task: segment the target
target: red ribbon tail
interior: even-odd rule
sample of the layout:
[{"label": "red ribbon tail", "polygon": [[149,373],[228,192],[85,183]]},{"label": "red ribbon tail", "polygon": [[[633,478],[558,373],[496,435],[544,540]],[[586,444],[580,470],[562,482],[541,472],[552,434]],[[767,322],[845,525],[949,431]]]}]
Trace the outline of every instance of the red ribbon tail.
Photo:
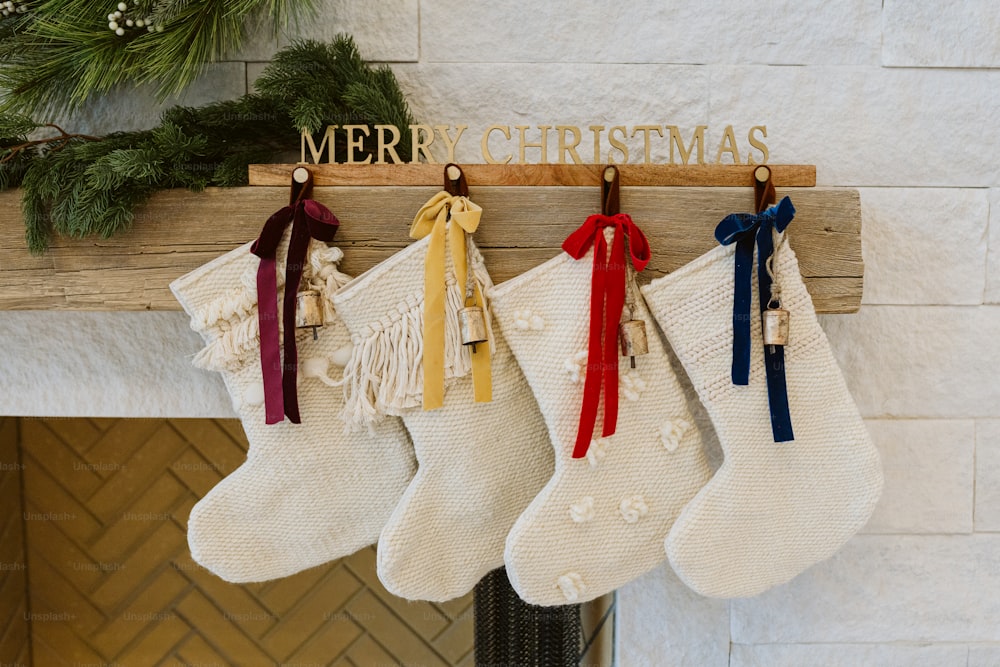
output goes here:
[{"label": "red ribbon tail", "polygon": [[594,243],[588,349],[584,395],[577,438],[572,458],[581,458],[586,456],[592,439],[598,413],[604,368],[602,348],[602,325],[607,275],[607,243],[598,229]]},{"label": "red ribbon tail", "polygon": [[618,329],[625,302],[626,261],[624,243],[624,231],[622,225],[616,225],[609,263],[608,281],[606,289],[607,297],[605,328],[604,353],[605,374],[604,379],[605,399],[604,418],[602,435],[606,437],[615,433],[617,422],[619,402],[618,347]]},{"label": "red ribbon tail", "polygon": [[[605,437],[615,434],[619,409],[619,371],[618,330],[626,299],[627,263],[630,259],[637,271],[642,271],[650,260],[649,242],[628,215],[620,214],[612,217],[593,215],[564,241],[563,249],[576,259],[582,258],[592,243],[595,249],[592,275],[587,374],[576,442],[572,458],[583,458],[588,450],[595,428],[602,390],[604,394],[604,410],[601,435]],[[615,230],[610,255],[603,229],[607,226],[614,226]],[[629,235],[629,259],[626,255],[625,234]]]}]

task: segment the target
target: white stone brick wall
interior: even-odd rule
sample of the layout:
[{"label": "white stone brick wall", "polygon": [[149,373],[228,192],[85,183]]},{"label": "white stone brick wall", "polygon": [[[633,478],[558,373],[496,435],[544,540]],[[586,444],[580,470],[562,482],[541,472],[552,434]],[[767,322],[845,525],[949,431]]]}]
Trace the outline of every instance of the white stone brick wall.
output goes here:
[{"label": "white stone brick wall", "polygon": [[[353,33],[367,58],[392,63],[421,121],[472,125],[457,158],[479,161],[478,133],[491,124],[674,124],[689,132],[700,122],[716,133],[706,147],[711,154],[725,124],[744,132],[752,125],[767,125],[771,162],[816,163],[820,184],[861,188],[867,275],[861,312],[820,318],[886,464],[885,496],[867,528],[835,557],[760,598],[729,602],[703,599],[687,590],[665,566],[619,592],[619,658],[622,666],[809,667],[1000,665],[1000,221],[990,219],[999,204],[1000,6],[993,0],[941,3],[928,0],[775,0],[767,3],[703,2],[462,2],[458,0],[323,0],[321,20],[303,27],[300,34],[325,38],[343,28]],[[185,365],[199,344],[180,314],[7,314],[0,316],[0,414],[53,414],[232,416],[220,382]],[[287,35],[277,40],[262,37],[230,61],[213,67],[182,101],[196,104],[241,94]],[[81,132],[150,126],[160,111],[148,95],[131,92],[92,105],[65,124]],[[664,159],[665,141],[654,148],[653,159]],[[640,139],[633,139],[633,158],[641,156]]]}]

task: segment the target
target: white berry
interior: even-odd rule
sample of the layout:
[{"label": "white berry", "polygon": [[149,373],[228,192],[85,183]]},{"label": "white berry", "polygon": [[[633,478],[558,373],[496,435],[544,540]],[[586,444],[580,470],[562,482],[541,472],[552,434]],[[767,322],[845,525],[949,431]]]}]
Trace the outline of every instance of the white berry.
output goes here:
[{"label": "white berry", "polygon": [[150,32],[154,32],[154,28],[151,24],[150,26],[147,26],[147,31]]},{"label": "white berry", "polygon": [[1,14],[4,16],[9,16],[10,14],[9,10],[3,9],[0,13]]},{"label": "white berry", "polygon": [[108,15],[108,21],[113,21],[117,18],[113,13]]},{"label": "white berry", "polygon": [[132,19],[127,19],[126,22],[126,26],[129,27],[133,27],[134,23]]},{"label": "white berry", "polygon": [[120,27],[115,30],[116,35],[121,36],[125,34],[125,29]]},{"label": "white berry", "polygon": [[121,18],[123,15],[121,11],[115,11],[112,15],[116,18]]},{"label": "white berry", "polygon": [[135,25],[140,28],[144,27],[146,22],[142,19],[138,19],[135,21]]},{"label": "white berry", "polygon": [[109,29],[113,31],[117,30],[119,27],[118,23],[114,21],[110,21],[108,25]]},{"label": "white berry", "polygon": [[117,9],[124,12],[128,9],[127,3],[123,2],[119,2],[117,6]]},{"label": "white berry", "polygon": [[155,27],[155,31],[158,32],[163,32],[164,28],[162,25],[156,25]]}]

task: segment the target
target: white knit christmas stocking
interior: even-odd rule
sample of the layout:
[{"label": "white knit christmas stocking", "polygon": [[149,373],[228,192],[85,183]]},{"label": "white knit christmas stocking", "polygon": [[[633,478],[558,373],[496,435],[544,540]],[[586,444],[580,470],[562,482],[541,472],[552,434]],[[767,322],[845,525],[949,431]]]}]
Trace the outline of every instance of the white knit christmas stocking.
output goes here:
[{"label": "white knit christmas stocking", "polygon": [[[358,424],[375,423],[386,414],[400,414],[413,440],[419,471],[384,528],[378,542],[377,575],[389,591],[403,598],[442,601],[466,594],[488,572],[503,564],[504,539],[514,521],[553,472],[552,456],[542,417],[527,385],[504,340],[492,329],[492,402],[475,402],[471,348],[461,345],[458,312],[466,301],[466,282],[457,281],[453,256],[462,229],[451,229],[457,219],[468,222],[458,208],[478,219],[478,208],[465,199],[441,194],[421,211],[437,222],[434,231],[340,289],[333,301],[351,332],[355,352],[346,371],[347,419]],[[446,226],[449,231],[443,278],[443,341],[445,390],[441,407],[425,411],[424,361],[433,351],[424,336],[425,294],[425,269],[431,242],[444,243]],[[478,293],[491,284],[480,255],[469,240],[467,256]],[[489,350],[491,342],[479,343],[478,353]],[[451,222],[445,222],[450,207]]]},{"label": "white knit christmas stocking", "polygon": [[[725,459],[721,468],[678,518],[666,542],[667,555],[681,579],[699,593],[714,597],[750,597],[787,581],[832,554],[867,521],[881,492],[882,478],[879,458],[833,357],[801,277],[795,256],[784,239],[767,228],[757,239],[758,251],[773,233],[779,240],[772,267],[777,289],[769,292],[790,315],[790,332],[783,352],[790,425],[781,418],[783,404],[774,374],[770,401],[761,331],[757,264],[753,257],[753,227],[744,238],[744,299],[749,317],[749,357],[734,357],[734,322],[747,321],[734,310],[735,259],[740,243],[719,247],[643,289],[646,300],[691,379],[718,432]],[[736,385],[734,379],[746,365],[749,369],[748,385]]]},{"label": "white knit christmas stocking", "polygon": [[[415,462],[407,434],[398,419],[383,420],[373,431],[347,434],[341,416],[343,397],[337,378],[350,353],[350,336],[329,305],[325,306],[327,321],[314,341],[308,329],[297,332],[300,367],[297,392],[302,423],[265,424],[257,303],[256,275],[260,260],[249,252],[249,243],[172,282],[171,288],[207,345],[194,359],[197,366],[220,371],[249,440],[248,460],[211,490],[192,510],[188,523],[188,539],[193,559],[228,582],[247,582],[274,579],[350,554],[374,542],[414,472]],[[313,241],[301,286],[318,290],[327,305],[332,291],[348,279],[335,268],[343,253],[337,248]],[[279,287],[283,280],[284,266],[278,266]],[[288,234],[277,257],[284,257]]]},{"label": "white knit christmas stocking", "polygon": [[[589,369],[598,369],[602,359],[588,359],[594,248],[578,260],[565,253],[490,291],[494,312],[542,410],[555,451],[557,471],[512,528],[506,544],[505,562],[512,586],[529,603],[552,606],[587,601],[607,593],[650,570],[665,559],[662,542],[679,512],[710,477],[699,433],[669,359],[640,296],[633,307],[632,318],[646,322],[649,353],[635,358],[637,368],[631,369],[628,357],[619,358],[619,410],[614,434],[601,438],[602,429],[595,430],[584,457],[573,458]],[[613,354],[618,356],[617,317],[611,324]],[[609,247],[614,247],[612,228],[603,231]]]}]

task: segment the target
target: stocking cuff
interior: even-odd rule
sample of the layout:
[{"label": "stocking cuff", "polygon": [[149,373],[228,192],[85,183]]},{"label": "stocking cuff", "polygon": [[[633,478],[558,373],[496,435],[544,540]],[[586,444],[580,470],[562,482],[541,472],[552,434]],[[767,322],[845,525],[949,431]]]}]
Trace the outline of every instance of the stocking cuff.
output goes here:
[{"label": "stocking cuff", "polygon": [[[734,274],[734,245],[717,247],[676,271],[653,281],[641,289],[646,301],[704,401],[721,400],[741,390],[732,382]],[[812,358],[818,348],[829,345],[819,325],[811,299],[802,279],[794,251],[786,244],[775,258],[774,271],[781,295],[781,307],[791,312],[790,344],[785,349],[786,362],[792,359]],[[759,300],[754,286],[750,311],[752,342],[750,369],[750,383],[764,382],[764,357],[762,349]],[[757,285],[755,257],[753,285]]]},{"label": "stocking cuff", "polygon": [[[172,282],[170,287],[178,301],[191,318],[190,326],[202,336],[206,345],[193,359],[194,366],[217,371],[237,371],[249,361],[259,358],[259,329],[256,278],[260,260],[250,252],[251,242],[213,260]],[[317,289],[323,297],[326,323],[334,321],[333,306],[329,296],[350,279],[336,267],[343,256],[341,249],[311,240],[308,255],[308,263],[303,272],[301,288]],[[285,268],[283,261],[277,265],[277,285],[283,287]],[[278,251],[278,257],[285,257],[288,238],[287,232]],[[279,327],[281,320],[281,305],[279,301]]]},{"label": "stocking cuff", "polygon": [[[430,236],[417,241],[346,284],[333,298],[337,311],[350,331],[353,351],[345,371],[345,422],[354,425],[371,424],[386,415],[399,415],[422,405],[423,391],[423,339],[424,269]],[[458,285],[450,254],[446,254],[445,344],[444,371],[446,380],[466,376],[471,370],[471,353],[461,342],[458,311],[465,306],[466,285]],[[468,244],[470,259],[469,270],[484,295],[493,286],[478,249],[470,240]],[[484,309],[487,331],[491,328],[488,304]]]}]

